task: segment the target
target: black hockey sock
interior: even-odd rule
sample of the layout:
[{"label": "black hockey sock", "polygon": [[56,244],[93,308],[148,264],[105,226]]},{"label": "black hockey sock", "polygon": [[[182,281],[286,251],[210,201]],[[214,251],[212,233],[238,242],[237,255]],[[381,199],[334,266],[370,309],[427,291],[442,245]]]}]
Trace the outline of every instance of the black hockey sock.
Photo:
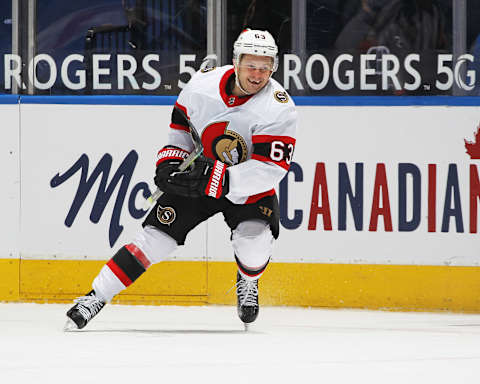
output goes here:
[{"label": "black hockey sock", "polygon": [[110,260],[107,265],[119,280],[127,287],[142,275],[151,264],[140,249],[133,244],[128,244],[120,249]]},{"label": "black hockey sock", "polygon": [[240,261],[236,255],[235,256],[235,260],[240,271],[245,275],[254,278],[261,275],[264,271],[269,263],[270,258],[267,261],[263,266],[257,269],[251,269],[244,266]]}]

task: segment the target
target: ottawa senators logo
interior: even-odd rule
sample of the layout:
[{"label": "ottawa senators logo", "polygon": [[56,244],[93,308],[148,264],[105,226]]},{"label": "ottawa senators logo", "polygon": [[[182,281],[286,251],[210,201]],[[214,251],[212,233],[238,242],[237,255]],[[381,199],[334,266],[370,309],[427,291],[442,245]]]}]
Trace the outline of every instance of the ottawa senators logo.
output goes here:
[{"label": "ottawa senators logo", "polygon": [[157,208],[157,218],[162,224],[169,225],[176,219],[176,214],[175,210],[171,207],[163,207],[159,205]]},{"label": "ottawa senators logo", "polygon": [[229,122],[225,121],[221,121],[213,123],[206,127],[202,133],[202,142],[204,146],[204,154],[208,157],[219,160],[229,165],[235,165],[246,160],[248,151],[245,139],[235,131],[227,129]]},{"label": "ottawa senators logo", "polygon": [[245,141],[241,135],[234,131],[226,130],[224,134],[214,139],[212,143],[212,150],[216,158],[225,163],[229,165],[234,165],[242,162],[246,160],[247,152],[247,147]]},{"label": "ottawa senators logo", "polygon": [[276,100],[281,103],[287,103],[289,99],[288,95],[286,92],[282,91],[275,91],[274,96],[275,100]]}]

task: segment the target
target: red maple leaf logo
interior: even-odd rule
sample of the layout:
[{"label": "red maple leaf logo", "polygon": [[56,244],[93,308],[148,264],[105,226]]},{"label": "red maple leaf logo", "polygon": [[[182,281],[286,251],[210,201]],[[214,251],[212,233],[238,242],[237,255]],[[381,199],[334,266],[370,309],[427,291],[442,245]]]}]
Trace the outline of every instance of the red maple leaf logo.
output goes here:
[{"label": "red maple leaf logo", "polygon": [[476,133],[475,131],[474,139],[473,141],[469,141],[465,139],[464,138],[465,143],[466,153],[470,155],[471,159],[480,159],[480,125],[478,125]]}]

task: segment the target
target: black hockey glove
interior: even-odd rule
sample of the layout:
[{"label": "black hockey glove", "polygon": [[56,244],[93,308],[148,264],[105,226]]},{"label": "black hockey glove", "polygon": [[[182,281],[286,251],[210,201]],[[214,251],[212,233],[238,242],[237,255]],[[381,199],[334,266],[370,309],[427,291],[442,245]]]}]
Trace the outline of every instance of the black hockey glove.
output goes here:
[{"label": "black hockey glove", "polygon": [[154,179],[155,184],[164,192],[178,194],[176,190],[169,189],[170,186],[167,181],[171,174],[178,171],[178,167],[189,154],[189,152],[177,147],[173,146],[166,146],[160,150],[157,155],[156,172]]},{"label": "black hockey glove", "polygon": [[195,198],[207,196],[215,198],[220,198],[226,195],[229,190],[229,182],[227,168],[227,164],[220,161],[211,159],[202,155],[194,162],[193,167],[183,172],[175,172],[171,174],[167,181],[171,189],[177,189],[177,194],[191,198]]}]

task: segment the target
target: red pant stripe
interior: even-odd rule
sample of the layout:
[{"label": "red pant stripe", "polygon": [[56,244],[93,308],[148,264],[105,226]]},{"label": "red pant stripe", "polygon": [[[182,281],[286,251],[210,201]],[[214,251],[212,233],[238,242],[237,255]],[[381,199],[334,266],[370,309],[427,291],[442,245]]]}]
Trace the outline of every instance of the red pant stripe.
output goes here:
[{"label": "red pant stripe", "polygon": [[151,264],[151,263],[147,258],[141,249],[138,248],[135,244],[131,243],[125,246],[125,248],[142,264],[145,269],[147,269]]},{"label": "red pant stripe", "polygon": [[248,268],[242,265],[236,255],[235,254],[235,259],[238,267],[241,272],[246,275],[251,277],[255,277],[261,275],[264,271],[269,263],[270,259],[268,259],[266,263],[261,267],[255,270],[251,269]]},{"label": "red pant stripe", "polygon": [[123,271],[113,260],[114,259],[110,259],[107,264],[106,264],[121,282],[127,287],[132,284],[132,281]]}]

